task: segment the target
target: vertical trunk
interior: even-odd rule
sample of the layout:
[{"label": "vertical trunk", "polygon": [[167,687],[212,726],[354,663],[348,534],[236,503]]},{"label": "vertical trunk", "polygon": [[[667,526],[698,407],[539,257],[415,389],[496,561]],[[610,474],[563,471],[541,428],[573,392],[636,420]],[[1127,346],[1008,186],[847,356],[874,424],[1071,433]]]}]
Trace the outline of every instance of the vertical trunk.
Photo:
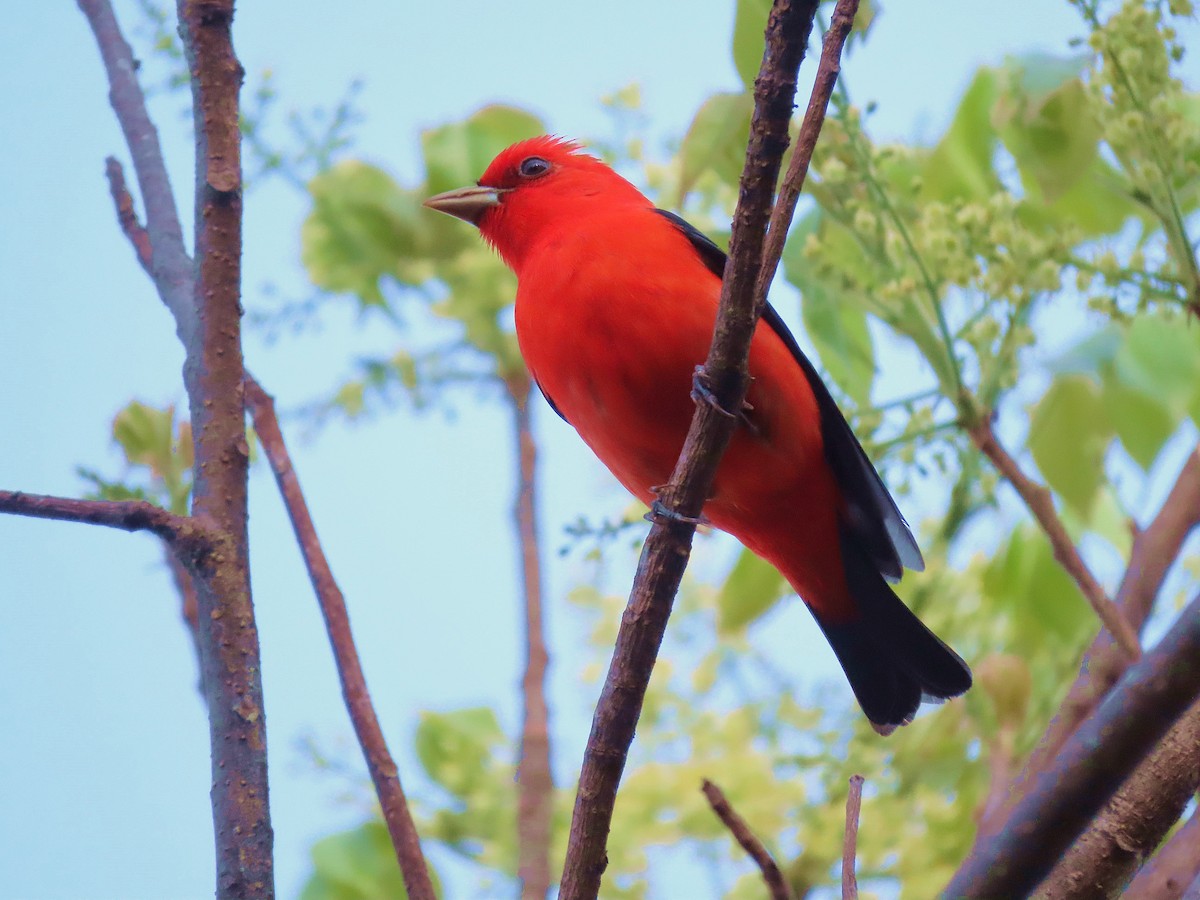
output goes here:
[{"label": "vertical trunk", "polygon": [[505,381],[513,407],[518,456],[518,486],[514,512],[518,531],[525,606],[526,666],[522,682],[523,720],[518,778],[518,809],[519,873],[523,900],[544,900],[550,888],[549,850],[553,810],[554,788],[551,768],[547,701],[544,693],[549,658],[545,642],[542,609],[542,592],[536,512],[536,447],[531,433],[529,404],[532,386],[527,374],[508,377]]},{"label": "vertical trunk", "polygon": [[178,0],[179,21],[191,73],[196,144],[194,299],[199,329],[188,345],[184,376],[190,404],[196,456],[193,516],[212,522],[224,536],[215,552],[196,566],[202,678],[208,703],[212,754],[212,800],[216,837],[218,897],[273,898],[272,833],[268,808],[266,741],[258,641],[250,590],[247,533],[247,476],[248,456],[242,383],[240,277],[242,208],[238,95],[244,74],[231,45],[232,0]]}]

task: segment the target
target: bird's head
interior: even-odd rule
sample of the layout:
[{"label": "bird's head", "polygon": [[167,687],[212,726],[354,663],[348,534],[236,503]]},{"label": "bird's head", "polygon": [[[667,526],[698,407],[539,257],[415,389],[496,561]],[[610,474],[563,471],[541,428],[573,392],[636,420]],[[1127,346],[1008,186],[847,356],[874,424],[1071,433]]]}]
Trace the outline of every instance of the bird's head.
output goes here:
[{"label": "bird's head", "polygon": [[426,200],[423,205],[474,224],[512,267],[517,267],[531,244],[565,228],[597,209],[630,204],[641,206],[652,205],[636,188],[599,159],[585,153],[579,143],[555,136],[540,136],[512,144],[493,160],[476,185],[439,194]]}]

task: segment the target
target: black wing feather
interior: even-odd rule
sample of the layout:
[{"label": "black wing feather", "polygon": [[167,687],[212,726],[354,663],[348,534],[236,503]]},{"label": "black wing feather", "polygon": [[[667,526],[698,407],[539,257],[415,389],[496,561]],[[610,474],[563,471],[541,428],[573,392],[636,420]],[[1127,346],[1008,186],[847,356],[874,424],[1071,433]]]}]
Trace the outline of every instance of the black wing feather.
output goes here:
[{"label": "black wing feather", "polygon": [[[825,457],[833,472],[848,508],[846,526],[881,573],[889,579],[900,579],[904,566],[918,572],[924,569],[923,559],[909,527],[813,365],[805,355],[777,312],[767,302],[761,319],[780,337],[803,371],[814,393],[820,415]],[[655,210],[674,224],[691,243],[708,269],[722,278],[728,256],[720,247],[682,218],[668,211]]]}]

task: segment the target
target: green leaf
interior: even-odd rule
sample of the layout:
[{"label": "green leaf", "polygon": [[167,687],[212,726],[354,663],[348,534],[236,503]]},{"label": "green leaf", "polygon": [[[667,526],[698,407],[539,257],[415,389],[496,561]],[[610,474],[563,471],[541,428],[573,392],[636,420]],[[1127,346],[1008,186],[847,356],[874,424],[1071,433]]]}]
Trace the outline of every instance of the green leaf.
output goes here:
[{"label": "green leaf", "polygon": [[[868,406],[875,373],[874,350],[864,308],[853,291],[831,287],[803,257],[803,249],[809,237],[821,231],[824,216],[818,207],[796,223],[785,246],[784,263],[786,277],[802,294],[801,314],[805,329],[815,346],[826,370],[839,387],[860,406]],[[861,252],[855,245],[854,255]]]},{"label": "green leaf", "polygon": [[174,405],[159,409],[133,401],[115,415],[112,428],[113,437],[131,465],[145,468],[149,471],[150,489],[147,493],[166,508],[178,514],[186,514],[191,490],[194,449],[190,422],[185,420],[176,425]]},{"label": "green leaf", "polygon": [[702,175],[711,170],[728,183],[737,185],[743,166],[754,102],[752,94],[744,93],[718,93],[707,99],[697,112],[684,138],[679,151],[681,166],[678,200],[679,204]]},{"label": "green leaf", "polygon": [[1122,333],[1117,327],[1108,326],[1090,335],[1050,361],[1047,367],[1051,372],[1057,374],[1078,373],[1098,376],[1111,364],[1122,344]]},{"label": "green leaf", "polygon": [[765,30],[772,4],[771,0],[737,0],[733,34],[732,51],[734,64],[747,92],[752,92],[755,80],[760,69],[765,46],[764,42]]},{"label": "green leaf", "polygon": [[497,154],[515,142],[542,134],[546,130],[540,119],[529,112],[511,106],[491,105],[481,109],[465,120],[425,131],[421,137],[429,195],[475,184]]},{"label": "green leaf", "polygon": [[1139,465],[1146,471],[1150,468],[1162,447],[1175,431],[1180,418],[1157,397],[1146,393],[1126,384],[1116,377],[1113,367],[1108,367],[1103,383],[1104,403],[1122,445]]},{"label": "green leaf", "polygon": [[408,896],[386,826],[381,821],[370,821],[357,828],[322,839],[311,850],[314,874],[301,892],[301,900],[403,900]]},{"label": "green leaf", "polygon": [[803,284],[799,285],[804,295],[801,311],[805,329],[815,345],[824,367],[837,385],[860,406],[868,406],[876,371],[873,345],[864,310],[853,302],[848,294],[844,300],[834,295],[818,279],[802,279]]},{"label": "green leaf", "polygon": [[[314,284],[328,291],[355,293],[366,307],[386,305],[378,284],[384,276],[401,277],[403,263],[431,254],[439,248],[452,248],[457,234],[459,248],[469,235],[448,231],[434,240],[434,222],[421,207],[421,194],[403,189],[384,171],[359,161],[343,161],[313,179],[308,186],[314,206],[301,229],[301,258]],[[416,284],[430,276],[406,278]]]},{"label": "green leaf", "polygon": [[505,747],[506,741],[494,711],[484,706],[445,713],[423,712],[416,733],[415,744],[420,761],[431,778],[458,798],[467,798],[488,781],[490,770],[501,763],[497,754]]},{"label": "green leaf", "polygon": [[1091,610],[1075,583],[1056,561],[1045,535],[1033,525],[1021,524],[999,550],[984,571],[982,585],[988,600],[1011,613],[1016,631],[1012,643],[1032,653],[1036,643],[1047,637],[1072,644],[1091,620]]},{"label": "green leaf", "polygon": [[1038,467],[1050,487],[1086,521],[1089,517],[1093,500],[1104,478],[1104,455],[1114,433],[1100,389],[1094,381],[1084,376],[1068,375],[1057,377],[1046,394],[1033,409],[1028,446]]},{"label": "green leaf", "polygon": [[779,599],[787,594],[790,589],[783,577],[775,568],[748,550],[743,550],[730,574],[724,583],[717,600],[717,622],[719,633],[729,634],[743,629],[767,612]]},{"label": "green leaf", "polygon": [[999,188],[999,181],[992,168],[996,134],[990,118],[999,90],[996,70],[988,68],[980,68],[962,98],[949,129],[925,162],[922,174],[922,192],[927,199],[950,201],[954,200],[990,198]]},{"label": "green leaf", "polygon": [[1097,159],[1100,128],[1092,113],[1083,83],[1079,77],[1087,62],[1087,57],[1063,58],[1039,54],[1010,59],[1005,66],[1005,88],[995,106],[993,123],[1018,164],[1027,191],[1033,191],[1047,203],[1054,203],[1083,176]]},{"label": "green leaf", "polygon": [[1132,325],[1115,359],[1116,375],[1122,383],[1160,401],[1178,415],[1186,414],[1200,383],[1200,330],[1193,327],[1182,317],[1168,318],[1147,315],[1139,318]]}]

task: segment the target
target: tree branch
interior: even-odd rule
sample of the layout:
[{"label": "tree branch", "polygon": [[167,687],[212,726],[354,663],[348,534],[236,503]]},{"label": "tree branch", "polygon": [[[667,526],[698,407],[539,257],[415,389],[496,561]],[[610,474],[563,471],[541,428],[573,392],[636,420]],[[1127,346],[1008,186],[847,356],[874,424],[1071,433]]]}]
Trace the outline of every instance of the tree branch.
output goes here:
[{"label": "tree branch", "polygon": [[402,872],[408,896],[414,900],[432,900],[435,896],[418,835],[409,810],[396,765],[389,751],[371,699],[353,637],[344,596],[336,582],[317,535],[315,527],[281,432],[272,399],[248,373],[245,378],[245,394],[256,432],[274,474],[324,618],[346,706],[371,776]]},{"label": "tree branch", "polygon": [[573,816],[560,895],[563,900],[589,900],[597,896],[606,862],[605,847],[617,790],[663,633],[690,551],[695,525],[737,420],[724,411],[740,409],[749,383],[747,364],[749,348],[762,298],[755,295],[756,279],[770,282],[770,273],[760,276],[764,237],[794,104],[797,68],[806,48],[817,6],[815,0],[776,0],[768,19],[764,57],[755,86],[755,107],[712,345],[699,377],[716,402],[699,404],[670,482],[660,494],[660,507],[667,513],[657,516],[645,545],[586,748]]},{"label": "tree branch", "polygon": [[[186,348],[194,341],[197,324],[192,298],[192,263],[185,249],[182,230],[155,126],[149,116],[136,73],[138,65],[121,31],[109,0],[76,0],[92,29],[106,70],[110,91],[110,101],[130,151],[146,211],[146,234],[150,247],[149,270],[160,297],[175,319],[178,336]],[[143,267],[142,245],[134,241]],[[131,235],[122,217],[121,224],[126,234]],[[108,170],[112,188],[112,166]]]},{"label": "tree branch", "polygon": [[856,774],[850,777],[846,808],[846,820],[843,850],[841,880],[842,900],[858,900],[858,888],[856,874],[857,839],[864,777]]},{"label": "tree branch", "polygon": [[129,531],[150,531],[174,546],[195,541],[206,542],[212,537],[209,531],[191,518],[180,516],[152,503],[141,500],[114,501],[65,498],[14,491],[0,490],[0,512],[36,518],[92,524]]},{"label": "tree branch", "polygon": [[1195,811],[1184,825],[1168,840],[1139,872],[1123,895],[1123,900],[1180,900],[1188,886],[1200,876],[1200,811]]},{"label": "tree branch", "polygon": [[1015,807],[1003,831],[976,846],[943,893],[958,900],[1026,896],[1048,873],[1064,852],[1150,750],[1200,694],[1200,596],[1196,596],[1156,648],[1131,667],[1115,688],[1063,746],[1051,766],[1039,775]]},{"label": "tree branch", "polygon": [[[1188,457],[1160,510],[1148,526],[1137,531],[1127,566],[1115,600],[1132,627],[1140,631],[1152,608],[1166,574],[1177,557],[1188,534],[1200,524],[1200,447]],[[977,842],[999,831],[1014,806],[1037,775],[1053,762],[1062,746],[1079,725],[1096,707],[1129,666],[1129,659],[1108,630],[1101,630],[1084,657],[1079,673],[1041,740],[1026,763],[1018,780],[1009,790],[1007,802],[981,821]]]},{"label": "tree branch", "polygon": [[737,842],[753,860],[759,868],[772,900],[792,900],[793,896],[778,866],[762,842],[755,836],[746,822],[732,807],[719,787],[706,778],[702,782],[702,791],[714,812],[731,833]]},{"label": "tree branch", "polygon": [[520,558],[524,598],[526,649],[526,668],[522,679],[523,723],[517,779],[518,799],[517,829],[519,854],[518,873],[522,886],[522,900],[541,900],[549,893],[551,879],[549,858],[554,802],[554,787],[550,756],[549,714],[545,691],[549,657],[544,634],[541,573],[536,508],[536,476],[537,450],[531,430],[529,403],[532,385],[528,374],[523,371],[504,380],[513,409],[518,462],[518,484],[514,513],[520,545]]},{"label": "tree branch", "polygon": [[1107,595],[1085,564],[1057,513],[1050,491],[1030,479],[999,442],[987,417],[969,429],[970,436],[981,452],[988,457],[1021,497],[1050,541],[1055,558],[1076,583],[1103,624],[1116,639],[1121,648],[1130,660],[1137,660],[1141,653],[1137,635],[1121,611]]},{"label": "tree branch", "polygon": [[1073,900],[1098,897],[1108,898],[1125,897],[1124,888],[1144,862],[1156,849],[1200,785],[1200,704],[1195,704],[1177,722],[1153,751],[1140,764],[1059,862],[1037,892],[1038,900]]},{"label": "tree branch", "polygon": [[841,53],[858,11],[859,0],[845,0],[836,4],[829,27],[824,37],[818,71],[789,165],[779,189],[764,242],[762,266],[757,277],[755,291],[758,298],[765,299],[781,258],[787,235],[825,118],[829,101],[841,70]]},{"label": "tree branch", "polygon": [[106,175],[121,229],[132,245],[139,262],[147,273],[153,278],[153,251],[149,234],[138,220],[134,207],[134,203],[125,181],[123,168],[115,157],[109,156],[106,160]]},{"label": "tree branch", "polygon": [[[243,74],[230,42],[234,0],[179,0],[177,6],[182,40],[191,75],[196,152],[194,269],[190,293],[197,325],[192,340],[185,340],[186,359],[184,373],[195,443],[193,515],[214,522],[227,537],[229,550],[197,583],[197,593],[201,638],[202,679],[208,700],[213,782],[212,799],[217,848],[217,891],[218,897],[273,898],[273,835],[269,817],[266,739],[259,646],[251,593],[247,533],[247,480],[249,448],[245,432],[240,288],[242,237],[242,210],[238,97]],[[156,256],[160,251],[151,225]]]}]

